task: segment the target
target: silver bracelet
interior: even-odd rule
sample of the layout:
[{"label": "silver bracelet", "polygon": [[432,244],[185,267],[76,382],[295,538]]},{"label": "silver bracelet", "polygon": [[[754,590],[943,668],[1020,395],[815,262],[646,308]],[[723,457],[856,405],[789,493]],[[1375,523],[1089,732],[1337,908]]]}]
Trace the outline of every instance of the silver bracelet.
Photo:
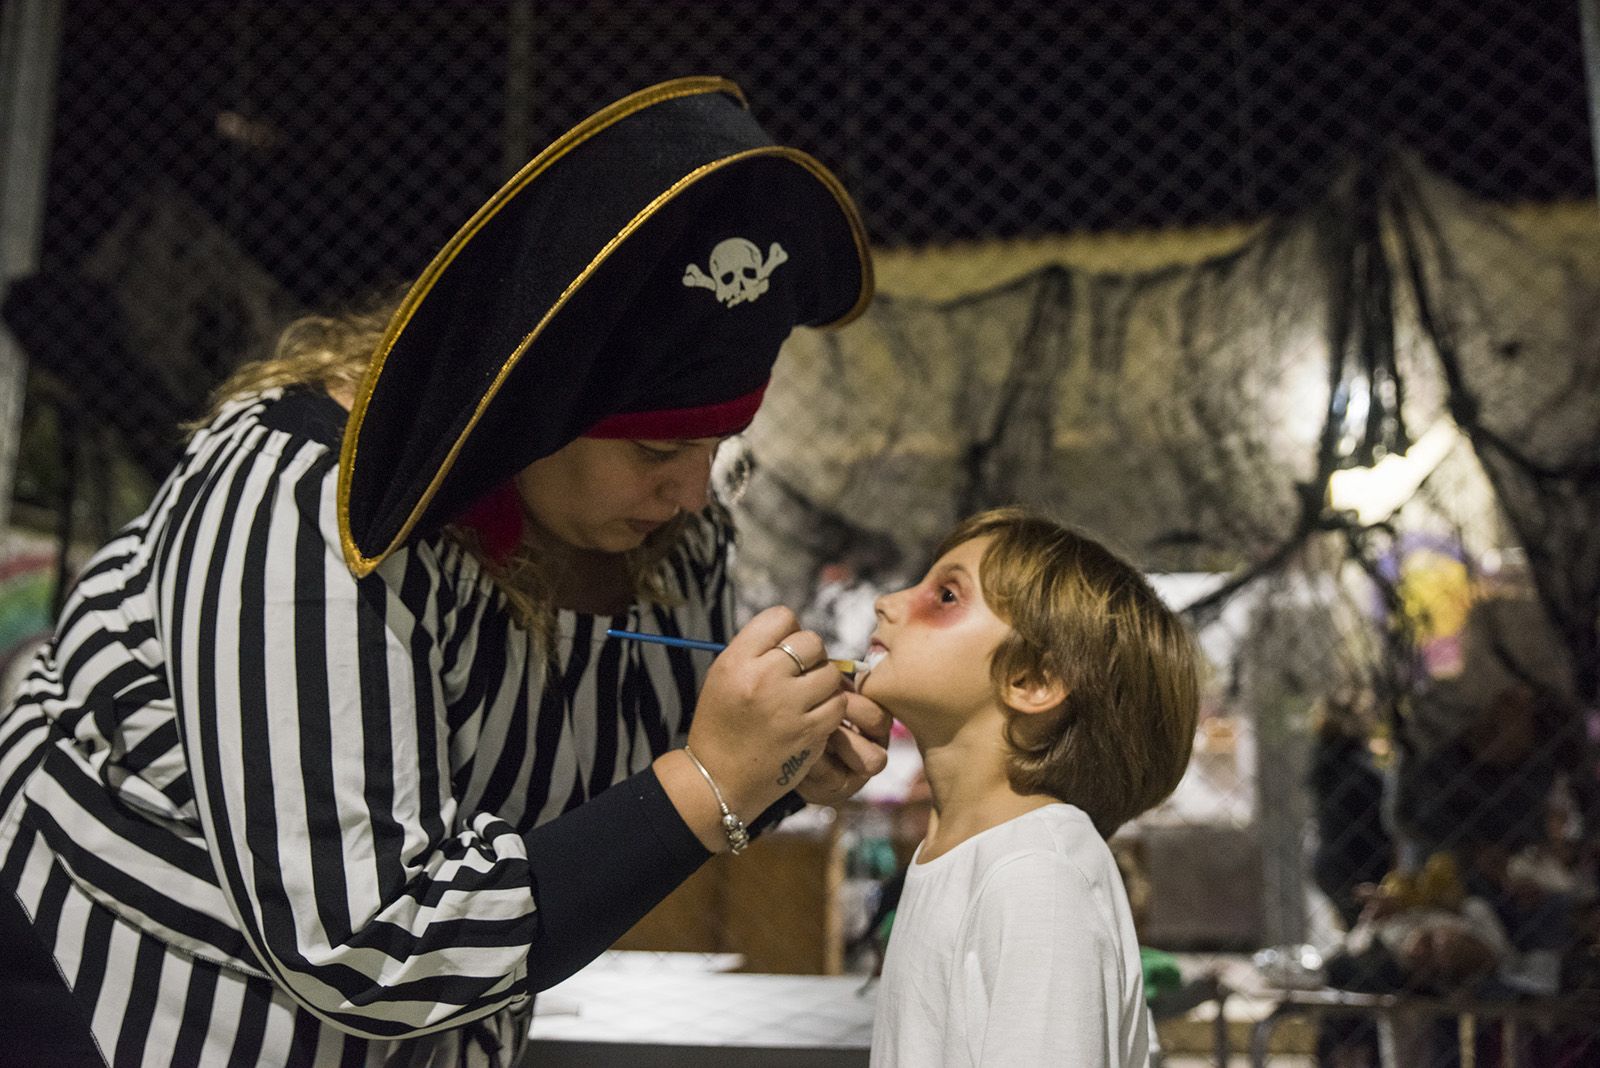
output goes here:
[{"label": "silver bracelet", "polygon": [[732,853],[736,855],[742,853],[749,844],[750,838],[744,823],[728,806],[720,789],[706,768],[685,743],[684,751],[711,788],[721,812],[721,823]]}]

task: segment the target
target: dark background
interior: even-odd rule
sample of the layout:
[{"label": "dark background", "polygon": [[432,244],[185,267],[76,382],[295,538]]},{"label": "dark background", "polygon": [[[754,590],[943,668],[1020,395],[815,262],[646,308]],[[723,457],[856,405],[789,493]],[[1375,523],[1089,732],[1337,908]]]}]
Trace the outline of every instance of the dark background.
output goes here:
[{"label": "dark background", "polygon": [[900,3],[787,0],[771,3],[309,3],[165,3],[83,0],[67,5],[44,262],[70,268],[136,193],[158,179],[178,184],[302,302],[313,305],[411,276],[511,169],[578,119],[620,95],[671,76],[718,72],[741,82],[768,128],[836,169],[862,205],[874,240],[882,246],[1251,220],[1305,202],[1345,156],[1397,143],[1420,152],[1433,169],[1482,197],[1508,202],[1590,197],[1594,190],[1577,7],[1571,0],[1408,0],[1404,3],[1082,0],[1072,3]]}]

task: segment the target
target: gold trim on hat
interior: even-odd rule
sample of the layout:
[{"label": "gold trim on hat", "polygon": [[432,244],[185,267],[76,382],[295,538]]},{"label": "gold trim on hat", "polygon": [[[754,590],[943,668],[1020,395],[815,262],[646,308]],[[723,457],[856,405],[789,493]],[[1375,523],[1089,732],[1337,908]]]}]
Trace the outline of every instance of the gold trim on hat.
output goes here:
[{"label": "gold trim on hat", "polygon": [[748,106],[737,84],[714,76],[671,80],[627,96],[585,120],[551,145],[484,204],[440,252],[414,284],[385,331],[354,400],[342,444],[337,495],[337,515],[342,550],[348,567],[358,579],[370,573],[413,532],[471,433],[511,371],[548,324],[621,243],[684,190],[723,167],[755,157],[772,156],[788,159],[810,172],[835,196],[847,220],[856,246],[862,277],[857,303],[843,315],[819,327],[837,329],[859,316],[872,298],[874,282],[864,228],[854,204],[835,176],[810,154],[784,146],[762,146],[701,165],[654,198],[607,243],[545,313],[537,325],[508,356],[412,510],[388,546],[372,558],[362,555],[350,531],[349,500],[357,442],[364,417],[386,358],[418,305],[464,246],[528,182],[582,142],[633,113],[668,99],[723,91]]}]

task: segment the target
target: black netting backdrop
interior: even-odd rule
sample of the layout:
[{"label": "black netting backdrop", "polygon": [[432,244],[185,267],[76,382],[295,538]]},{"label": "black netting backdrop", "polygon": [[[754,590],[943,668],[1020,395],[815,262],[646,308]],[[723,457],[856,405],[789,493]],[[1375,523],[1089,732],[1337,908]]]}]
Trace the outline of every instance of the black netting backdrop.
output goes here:
[{"label": "black netting backdrop", "polygon": [[[1209,662],[1202,730],[1185,787],[1118,841],[1147,942],[1164,949],[1234,953],[1310,943],[1324,963],[1280,949],[1248,981],[1331,981],[1352,989],[1557,999],[1600,989],[1595,880],[1600,821],[1595,754],[1600,663],[1600,238],[1579,0],[958,3],[421,2],[64,3],[38,270],[10,285],[5,317],[30,366],[12,523],[53,543],[92,544],[143,504],[212,386],[300,312],[345,306],[407,282],[497,184],[560,132],[617,96],[670,77],[714,72],[736,80],[769,130],[832,166],[859,202],[880,259],[881,299],[844,332],[796,336],[754,428],[730,448],[724,488],[740,519],[744,608],[786,601],[849,653],[870,628],[873,593],[915,578],[944,529],[971,510],[1021,500],[1071,520],[1137,561],[1193,623]],[[893,866],[873,851],[902,821],[891,804],[859,803],[829,830],[842,876],[821,880],[847,917],[817,921],[817,939],[855,938],[815,970],[870,967],[870,918]],[[1479,1064],[1517,1046],[1528,1064],[1585,1063],[1584,1035],[1560,1026],[1511,1032],[1487,1015],[1476,1028]],[[1321,1063],[1372,1064],[1378,1038],[1358,1019],[1320,1028]],[[1412,1027],[1409,1064],[1465,1064],[1454,1019]],[[758,927],[664,948],[733,949],[767,962]],[[1173,1050],[1189,1042],[1178,1012],[1163,1027]]]}]

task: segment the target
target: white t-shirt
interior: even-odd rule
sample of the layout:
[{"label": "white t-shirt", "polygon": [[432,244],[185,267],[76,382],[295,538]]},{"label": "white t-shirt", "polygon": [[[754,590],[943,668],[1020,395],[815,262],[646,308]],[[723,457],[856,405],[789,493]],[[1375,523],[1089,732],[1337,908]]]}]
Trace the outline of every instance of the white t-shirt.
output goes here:
[{"label": "white t-shirt", "polygon": [[1155,1044],[1152,1022],[1145,1002],[1138,946],[1126,893],[1111,852],[1084,812],[1066,803],[1053,803],[980,833],[932,861],[911,863],[892,929],[877,1000],[871,1063],[874,1068],[953,1068],[971,1066],[1099,1068],[1148,1068]]}]

